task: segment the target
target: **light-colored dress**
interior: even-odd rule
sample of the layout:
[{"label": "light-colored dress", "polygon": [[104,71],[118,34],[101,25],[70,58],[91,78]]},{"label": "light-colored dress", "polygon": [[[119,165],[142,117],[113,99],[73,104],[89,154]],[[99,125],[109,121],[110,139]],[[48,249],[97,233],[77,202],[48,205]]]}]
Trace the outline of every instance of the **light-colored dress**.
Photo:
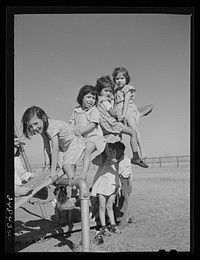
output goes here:
[{"label": "light-colored dress", "polygon": [[122,113],[125,99],[125,95],[129,92],[131,92],[131,94],[128,106],[127,112],[125,116],[126,119],[133,118],[135,118],[137,124],[138,123],[139,123],[140,114],[134,102],[135,98],[135,94],[136,90],[133,86],[129,85],[125,85],[122,89],[118,88],[115,89],[113,94],[114,96],[115,104],[114,108],[117,113],[117,114],[121,115]]},{"label": "light-colored dress", "polygon": [[112,100],[110,100],[104,96],[99,96],[98,103],[97,107],[100,113],[100,124],[102,128],[103,132],[104,135],[109,134],[120,134],[122,130],[123,126],[123,123],[119,122],[113,117],[108,112],[111,107],[112,109],[111,101]]},{"label": "light-colored dress", "polygon": [[97,196],[97,194],[101,194],[104,195],[109,196],[113,194],[117,194],[121,186],[121,184],[118,171],[118,163],[114,160],[116,159],[109,159],[109,158],[104,162],[102,162],[100,163],[97,171],[94,178],[93,183],[91,194],[93,196]]},{"label": "light-colored dress", "polygon": [[83,159],[83,155],[85,148],[85,143],[83,138],[79,134],[75,132],[72,126],[62,121],[51,119],[49,119],[49,125],[46,132],[46,136],[50,141],[54,136],[58,135],[59,151],[59,163],[58,163],[60,167],[65,164],[77,164]]},{"label": "light-colored dress", "polygon": [[82,106],[79,106],[75,108],[69,121],[69,122],[75,129],[79,127],[84,127],[90,124],[91,123],[95,123],[96,127],[90,132],[83,135],[85,142],[85,143],[90,142],[94,143],[98,152],[100,153],[104,150],[106,145],[106,141],[104,137],[103,138],[103,133],[99,123],[100,114],[96,106],[94,106],[88,109],[83,110],[81,107]]},{"label": "light-colored dress", "polygon": [[15,177],[15,185],[22,185],[22,181],[24,181],[28,182],[28,180],[32,175],[32,173],[25,170],[25,169],[22,162],[21,157],[17,156],[15,156],[14,159],[14,167],[15,175],[14,173]]}]

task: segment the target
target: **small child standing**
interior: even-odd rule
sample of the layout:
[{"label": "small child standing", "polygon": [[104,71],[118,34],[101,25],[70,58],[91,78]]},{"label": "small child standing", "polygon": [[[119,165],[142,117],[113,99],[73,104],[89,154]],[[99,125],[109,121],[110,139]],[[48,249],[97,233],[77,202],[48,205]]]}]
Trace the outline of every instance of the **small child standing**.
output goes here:
[{"label": "small child standing", "polygon": [[81,175],[82,178],[86,178],[90,166],[91,160],[91,155],[96,149],[100,154],[105,148],[106,144],[106,140],[104,139],[102,130],[99,123],[100,114],[96,106],[97,100],[97,95],[96,91],[94,87],[90,85],[84,85],[80,90],[77,98],[78,106],[74,110],[72,114],[71,118],[69,122],[74,128],[74,130],[78,132],[84,138],[86,147],[84,154],[83,163],[83,169]]},{"label": "small child standing", "polygon": [[135,130],[125,125],[125,124],[121,122],[124,121],[124,116],[122,115],[117,114],[114,110],[112,106],[112,97],[113,83],[109,76],[103,76],[97,80],[96,88],[98,96],[98,102],[97,107],[100,113],[100,124],[103,130],[103,135],[109,134],[113,134],[118,135],[122,134],[122,133],[130,136],[130,144],[133,155],[133,158],[131,159],[131,163],[136,164],[141,167],[148,168],[148,164],[147,166],[140,158],[138,153],[137,138],[137,134]]},{"label": "small child standing", "polygon": [[122,187],[121,194],[122,195],[118,198],[117,207],[115,204],[115,220],[120,221],[118,225],[118,227],[123,227],[127,225],[133,221],[131,216],[128,215],[129,203],[130,195],[132,191],[132,173],[131,164],[130,160],[127,155],[124,154],[125,149],[125,145],[121,142],[116,142],[114,143],[117,149],[117,154],[116,158],[118,162],[119,166],[119,174]]},{"label": "small child standing", "polygon": [[[95,175],[92,188],[91,195],[94,196],[98,196],[99,200],[99,216],[101,224],[101,234],[105,236],[111,236],[111,232],[119,234],[122,232],[116,227],[116,225],[114,217],[113,206],[116,196],[119,192],[121,185],[119,176],[118,171],[118,165],[116,159],[116,148],[114,144],[108,143],[105,150],[107,158],[103,160],[99,160],[98,169]],[[110,222],[110,232],[106,226],[105,213],[106,215],[106,208]]]},{"label": "small child standing", "polygon": [[132,129],[136,131],[137,135],[137,143],[139,147],[140,151],[140,155],[142,159],[148,158],[144,150],[142,139],[139,131],[137,125],[139,122],[140,114],[134,102],[136,89],[132,86],[128,85],[130,81],[130,77],[128,72],[125,68],[121,67],[118,68],[115,68],[113,74],[113,80],[116,85],[115,86],[113,94],[114,96],[115,111],[122,117],[126,120],[128,126]]}]

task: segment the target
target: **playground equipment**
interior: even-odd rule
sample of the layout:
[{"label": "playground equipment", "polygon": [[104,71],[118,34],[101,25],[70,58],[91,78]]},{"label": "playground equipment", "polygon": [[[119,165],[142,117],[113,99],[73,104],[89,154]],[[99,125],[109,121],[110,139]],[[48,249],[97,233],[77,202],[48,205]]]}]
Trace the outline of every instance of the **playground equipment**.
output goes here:
[{"label": "playground equipment", "polygon": [[79,200],[80,198],[81,206],[81,228],[82,232],[81,234],[82,242],[82,246],[83,252],[89,252],[90,250],[89,228],[89,198],[90,194],[89,192],[88,185],[84,179],[82,178],[76,178],[71,180],[69,184],[69,179],[65,178],[60,178],[57,183],[61,185],[74,185],[78,187],[80,191]]},{"label": "playground equipment", "polygon": [[[32,172],[29,162],[24,149],[23,145],[21,145],[21,149],[20,153],[24,161],[27,171]],[[47,218],[46,212],[44,206],[40,203],[40,199],[38,197],[37,199],[42,215],[43,218]],[[16,136],[19,137],[19,133],[17,128],[15,124],[15,128],[14,131]],[[17,206],[18,208],[20,205],[19,206],[16,200],[18,200],[19,203],[20,199],[21,198],[15,200],[15,210]],[[27,197],[25,200],[26,203],[27,199]],[[36,193],[38,190],[35,192]],[[22,206],[22,203],[21,204]]]},{"label": "playground equipment", "polygon": [[154,107],[151,103],[150,105],[146,105],[144,106],[138,107],[138,111],[140,112],[140,117],[142,117],[148,115],[151,111],[152,113],[152,111]]},{"label": "playground equipment", "polygon": [[[60,178],[59,180],[59,184],[76,186],[79,188],[80,192],[79,198],[81,203],[81,228],[82,248],[83,252],[88,252],[90,251],[89,220],[89,191],[87,182],[83,179],[81,178],[77,178],[70,181],[70,184],[68,178]],[[44,187],[46,187],[52,183],[52,179],[50,177],[50,169],[46,168],[44,172],[40,174],[32,180],[24,185],[25,186],[34,188],[33,189],[32,193],[28,195],[16,198],[15,199],[15,210],[25,203],[26,202],[32,197],[40,190]],[[21,153],[21,154],[25,164],[28,171],[31,172],[31,168],[27,157],[23,147],[22,146]],[[43,218],[47,218],[45,208],[44,210],[44,205],[40,202],[39,198],[37,198]],[[60,177],[64,174],[62,170],[58,171],[58,177]],[[15,124],[15,126],[15,134],[18,138],[19,136],[18,132],[16,126]]]},{"label": "playground equipment", "polygon": [[[58,184],[67,185],[77,186],[80,190],[79,197],[81,205],[81,229],[82,251],[85,252],[90,252],[90,236],[89,232],[90,228],[89,217],[89,191],[87,182],[81,178],[77,178],[70,180],[69,184],[69,179],[61,177],[64,173],[61,169],[58,173],[58,177],[60,177]],[[43,173],[40,174],[32,180],[24,185],[33,188],[32,193],[26,196],[15,198],[15,210],[25,203],[39,191],[39,190],[52,184],[52,180],[50,177],[50,169],[46,168]],[[148,105],[137,108],[140,113],[141,117],[148,115],[153,109],[153,105]],[[24,150],[23,146],[22,144],[21,154],[25,164],[28,171],[31,172],[31,168],[28,159]],[[117,137],[114,135],[108,135],[106,139],[108,142],[112,142],[119,141],[121,137]],[[43,218],[47,218],[44,206],[40,201],[39,198],[37,198]],[[18,138],[19,135],[15,124],[15,133]],[[118,138],[119,140],[115,139]]]}]

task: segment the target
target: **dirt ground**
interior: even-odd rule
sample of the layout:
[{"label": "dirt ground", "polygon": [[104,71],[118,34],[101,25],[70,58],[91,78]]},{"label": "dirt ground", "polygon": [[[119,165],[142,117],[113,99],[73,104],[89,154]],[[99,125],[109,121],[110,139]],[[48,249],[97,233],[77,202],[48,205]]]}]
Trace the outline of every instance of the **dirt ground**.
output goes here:
[{"label": "dirt ground", "polygon": [[[104,237],[104,243],[101,245],[97,245],[93,242],[96,232],[96,227],[90,227],[90,252],[127,252],[131,253],[140,252],[157,252],[160,250],[165,250],[168,252],[171,250],[176,250],[179,252],[190,252],[190,173],[189,167],[171,168],[152,168],[144,169],[137,167],[133,169],[133,190],[130,200],[130,214],[134,217],[134,221],[130,224],[122,229],[122,234],[114,234],[110,237]],[[81,230],[79,229],[71,233],[67,232],[60,235],[53,236],[41,237],[30,242],[26,241],[20,242],[16,240],[15,247],[15,252],[65,252],[69,253],[82,252],[81,239]],[[40,230],[44,229],[44,233],[50,232],[54,229],[53,222],[54,212],[51,203],[51,191],[48,199],[44,203],[45,208],[50,220],[42,220],[40,210],[37,204],[33,205],[26,203],[20,208],[15,211],[15,226],[19,236],[21,227],[28,231]],[[90,184],[93,174],[93,170],[88,174]]]}]

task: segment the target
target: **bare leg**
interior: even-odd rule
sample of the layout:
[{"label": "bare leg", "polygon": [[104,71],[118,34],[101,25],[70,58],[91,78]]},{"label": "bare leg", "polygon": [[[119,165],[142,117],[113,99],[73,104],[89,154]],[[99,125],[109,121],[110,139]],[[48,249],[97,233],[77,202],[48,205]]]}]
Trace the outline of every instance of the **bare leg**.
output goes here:
[{"label": "bare leg", "polygon": [[123,133],[130,135],[130,145],[132,150],[133,156],[132,160],[131,158],[131,163],[136,164],[141,167],[148,168],[148,164],[147,166],[139,157],[138,150],[137,139],[137,135],[136,131],[125,125],[123,125],[122,132]]},{"label": "bare leg", "polygon": [[130,145],[133,153],[136,152],[138,152],[137,138],[137,134],[136,131],[125,125],[123,125],[122,132],[122,133],[126,134],[130,136]]},{"label": "bare leg", "polygon": [[115,223],[113,208],[113,204],[115,200],[115,195],[111,195],[108,199],[106,206],[107,210],[111,225],[114,225]]},{"label": "bare leg", "polygon": [[75,165],[69,164],[64,164],[63,167],[63,171],[67,176],[69,178],[74,178],[75,177],[74,166]]},{"label": "bare leg", "polygon": [[91,156],[92,152],[94,152],[96,148],[94,144],[94,143],[91,142],[87,142],[86,144],[86,148],[84,154],[83,165],[83,169],[81,175],[81,177],[86,179],[87,178],[87,174],[90,166],[91,160]]},{"label": "bare leg", "polygon": [[105,226],[106,225],[105,218],[106,202],[106,196],[99,194],[99,215],[100,221],[102,226]]},{"label": "bare leg", "polygon": [[141,158],[144,158],[142,159],[146,158],[147,155],[146,154],[144,150],[144,148],[141,136],[136,124],[136,122],[134,118],[130,118],[132,119],[128,119],[128,126],[132,129],[136,131],[137,135],[137,143],[139,147],[140,151]]}]

